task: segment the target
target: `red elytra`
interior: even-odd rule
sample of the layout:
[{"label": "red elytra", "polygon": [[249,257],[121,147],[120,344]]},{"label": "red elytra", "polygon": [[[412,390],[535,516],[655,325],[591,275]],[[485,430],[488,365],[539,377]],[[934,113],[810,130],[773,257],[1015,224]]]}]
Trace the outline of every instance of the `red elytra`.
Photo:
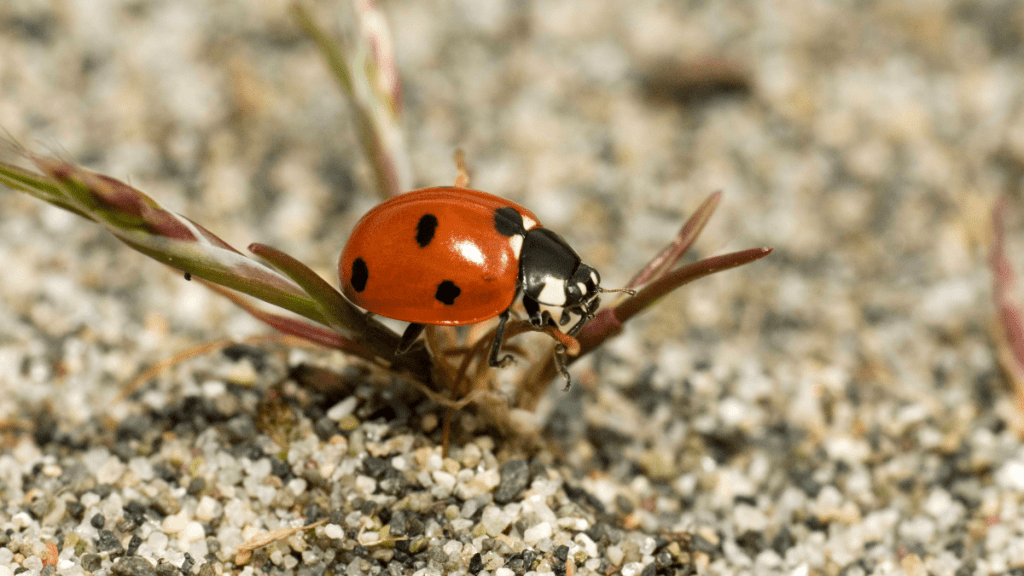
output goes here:
[{"label": "red elytra", "polygon": [[[380,204],[368,212],[357,224],[344,249],[339,262],[342,293],[356,305],[385,317],[421,324],[458,325],[475,323],[498,316],[512,304],[516,294],[520,275],[519,254],[525,232],[540,225],[536,216],[522,206],[503,198],[477,190],[451,187],[432,187],[404,193]],[[500,231],[495,222],[497,213],[509,214],[514,210],[521,222],[517,230],[514,213],[508,226]]]}]

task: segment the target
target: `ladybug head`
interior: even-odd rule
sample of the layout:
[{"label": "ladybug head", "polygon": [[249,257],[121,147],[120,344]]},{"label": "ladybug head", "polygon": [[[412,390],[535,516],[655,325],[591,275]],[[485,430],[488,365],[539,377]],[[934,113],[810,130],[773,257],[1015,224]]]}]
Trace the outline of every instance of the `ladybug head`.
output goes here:
[{"label": "ladybug head", "polygon": [[600,277],[598,273],[595,269],[584,263],[580,263],[573,274],[568,280],[565,287],[565,307],[574,307],[577,303],[582,304],[587,302],[594,297],[601,291],[600,286]]},{"label": "ladybug head", "polygon": [[532,324],[538,327],[550,324],[560,327],[571,325],[568,334],[573,335],[594,315],[599,304],[600,277],[596,270],[582,262],[577,254],[560,236],[545,228],[537,228],[529,231],[525,237],[520,259],[523,300]]}]

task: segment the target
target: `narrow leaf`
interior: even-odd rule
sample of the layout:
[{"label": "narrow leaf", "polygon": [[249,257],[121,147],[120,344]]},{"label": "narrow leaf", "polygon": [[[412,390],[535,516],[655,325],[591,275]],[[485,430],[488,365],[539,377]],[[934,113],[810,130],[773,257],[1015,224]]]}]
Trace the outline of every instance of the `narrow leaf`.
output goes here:
[{"label": "narrow leaf", "polygon": [[660,277],[670,270],[678,260],[689,248],[700,234],[718,206],[722,196],[721,192],[715,192],[708,197],[681,228],[671,243],[660,252],[627,284],[626,288],[635,288]]},{"label": "narrow leaf", "polygon": [[302,3],[296,2],[291,5],[292,15],[297,23],[315,43],[353,108],[360,141],[373,167],[379,196],[386,199],[400,194],[411,186],[412,174],[401,123],[401,90],[388,27],[383,15],[370,0],[354,1],[358,32],[357,45],[349,48],[349,53],[320,26]]}]

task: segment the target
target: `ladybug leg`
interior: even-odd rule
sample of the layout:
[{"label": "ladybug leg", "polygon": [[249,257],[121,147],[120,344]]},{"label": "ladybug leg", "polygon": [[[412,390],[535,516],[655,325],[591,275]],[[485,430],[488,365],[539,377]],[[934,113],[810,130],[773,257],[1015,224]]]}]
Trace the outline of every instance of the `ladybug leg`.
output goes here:
[{"label": "ladybug leg", "polygon": [[571,378],[567,369],[566,354],[567,350],[565,345],[558,343],[555,348],[554,355],[557,367],[566,382],[563,391],[568,391],[571,386]]},{"label": "ladybug leg", "polygon": [[406,329],[403,334],[398,348],[396,352],[398,354],[403,354],[409,351],[419,336],[425,330],[425,324],[411,323]]},{"label": "ladybug leg", "polygon": [[568,335],[575,337],[587,322],[595,317],[598,308],[600,304],[600,299],[596,297],[587,304],[585,308],[581,308],[579,312],[582,316],[578,322],[567,332]]},{"label": "ladybug leg", "polygon": [[539,305],[534,299],[524,294],[523,300],[523,304],[529,320],[534,327],[540,328],[544,326],[544,317]]},{"label": "ladybug leg", "polygon": [[511,364],[514,360],[511,355],[505,355],[499,358],[500,349],[503,342],[505,326],[510,316],[511,306],[499,315],[499,322],[496,331],[495,337],[492,343],[488,359],[488,362],[491,367],[506,367]]}]

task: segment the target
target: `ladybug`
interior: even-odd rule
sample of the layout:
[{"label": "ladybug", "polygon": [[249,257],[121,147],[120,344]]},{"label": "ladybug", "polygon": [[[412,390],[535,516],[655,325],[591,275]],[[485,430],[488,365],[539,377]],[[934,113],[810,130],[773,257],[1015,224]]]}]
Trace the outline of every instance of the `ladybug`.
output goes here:
[{"label": "ladybug", "polygon": [[497,317],[500,322],[487,360],[492,367],[506,366],[512,356],[499,357],[504,329],[514,302],[521,295],[530,323],[538,329],[550,324],[574,337],[599,307],[600,277],[597,271],[584,263],[570,245],[559,235],[543,226],[532,212],[513,202],[485,192],[461,187],[433,187],[403,193],[374,207],[356,225],[338,261],[342,293],[355,304],[374,314],[411,323],[403,334],[398,353],[409,350],[426,325],[466,325]]}]

